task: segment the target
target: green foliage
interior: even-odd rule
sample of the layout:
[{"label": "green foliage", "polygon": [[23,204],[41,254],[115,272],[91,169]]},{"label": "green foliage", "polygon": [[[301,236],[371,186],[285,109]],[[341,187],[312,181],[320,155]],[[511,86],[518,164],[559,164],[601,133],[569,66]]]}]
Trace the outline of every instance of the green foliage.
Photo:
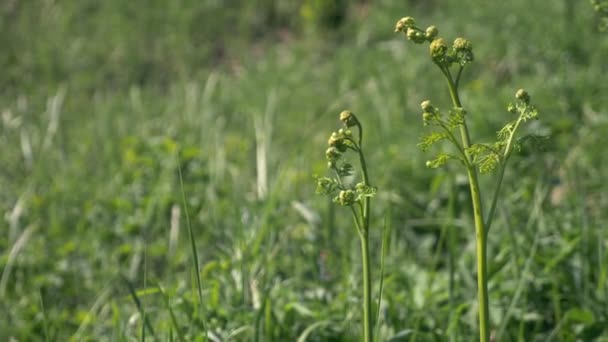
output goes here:
[{"label": "green foliage", "polygon": [[[468,125],[479,143],[496,141],[496,132],[519,115],[505,112],[502,103],[512,96],[513,83],[525,84],[542,113],[542,120],[526,122],[518,131],[537,135],[515,140],[522,150],[513,152],[488,245],[489,284],[496,341],[560,340],[603,341],[608,335],[606,230],[608,162],[603,147],[608,145],[608,83],[604,81],[608,38],[594,29],[594,13],[588,2],[513,0],[480,5],[478,0],[451,2],[406,0],[352,1],[342,10],[347,14],[338,31],[328,27],[307,31],[300,12],[302,1],[92,1],[0,1],[0,190],[0,341],[128,341],[153,340],[144,323],[149,321],[159,341],[200,339],[205,325],[214,340],[239,341],[356,341],[361,336],[359,308],[361,269],[352,219],[338,206],[315,195],[310,174],[324,175],[327,125],[346,106],[365,114],[365,156],[378,191],[371,209],[370,260],[380,260],[381,227],[388,226],[384,278],[378,324],[378,340],[403,339],[472,341],[476,339],[475,254],[470,238],[470,192],[457,163],[447,162],[446,171],[432,172],[420,166],[433,154],[421,153],[414,142],[424,133],[419,121],[419,101],[429,95],[447,120],[451,112],[444,82],[436,82],[426,49],[415,50],[390,33],[395,13],[411,13],[421,22],[437,22],[442,32],[458,32],[474,41],[475,59],[459,82]],[[195,236],[205,308],[201,313],[186,223],[187,208]],[[360,172],[354,151],[342,155],[354,166],[348,186],[356,188]],[[431,148],[459,155],[443,138]],[[143,318],[122,275],[129,280],[145,314]],[[543,153],[530,153],[533,147],[550,135]],[[493,184],[495,173],[479,178],[483,189]],[[182,204],[178,167],[182,170],[186,203]],[[378,296],[380,283],[373,282],[372,295]],[[429,125],[426,130],[444,133],[439,126]]]},{"label": "green foliage", "polygon": [[604,0],[590,0],[594,10],[595,10],[600,18],[599,30],[603,31],[607,31],[608,29],[608,1]]},{"label": "green foliage", "polygon": [[431,147],[434,144],[440,141],[448,138],[448,134],[444,133],[436,132],[431,132],[423,137],[421,142],[418,144],[419,148],[423,151],[428,151]]},{"label": "green foliage", "polygon": [[346,0],[303,0],[300,9],[300,16],[301,16],[305,26],[310,30],[317,30],[321,29],[322,34],[324,30],[332,29],[336,29],[343,23],[346,18],[348,8]]}]

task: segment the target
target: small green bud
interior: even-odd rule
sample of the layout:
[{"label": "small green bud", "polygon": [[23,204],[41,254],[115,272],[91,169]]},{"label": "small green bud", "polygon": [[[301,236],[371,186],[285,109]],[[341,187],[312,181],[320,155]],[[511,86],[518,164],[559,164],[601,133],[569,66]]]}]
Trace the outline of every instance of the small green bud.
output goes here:
[{"label": "small green bud", "polygon": [[438,34],[438,28],[437,30],[436,26],[432,25],[427,28],[425,32],[425,38],[430,41],[432,41]]},{"label": "small green bud", "polygon": [[517,111],[516,106],[514,104],[510,103],[509,104],[507,107],[507,111],[513,114],[515,114]]},{"label": "small green bud", "polygon": [[333,132],[328,140],[328,145],[331,146],[336,146],[337,142],[341,139],[340,135],[336,132]]},{"label": "small green bud", "polygon": [[527,91],[526,91],[523,89],[519,89],[516,93],[515,98],[527,104],[530,102],[530,96]]},{"label": "small green bud", "polygon": [[421,103],[421,107],[424,112],[433,112],[434,110],[434,108],[431,103],[430,100],[426,100]]},{"label": "small green bud", "polygon": [[454,40],[453,47],[457,52],[471,52],[472,50],[472,43],[468,40],[464,38],[457,38]]},{"label": "small green bud", "polygon": [[412,41],[417,44],[420,44],[425,42],[426,41],[425,34],[419,30],[415,28],[408,28],[406,32],[406,37],[407,35],[408,40]]},{"label": "small green bud", "polygon": [[356,117],[352,112],[348,110],[345,110],[340,113],[340,119],[347,127],[351,127],[357,125],[358,121]]},{"label": "small green bud", "polygon": [[340,134],[337,132],[333,132],[329,139],[328,140],[328,144],[330,147],[334,147],[340,152],[344,152],[346,151],[348,146],[344,140],[344,136]]},{"label": "small green bud", "polygon": [[433,118],[434,114],[429,112],[424,112],[422,116],[423,116],[423,121],[425,125]]},{"label": "small green bud", "polygon": [[332,187],[334,183],[330,178],[324,177],[322,178],[318,178],[317,180],[317,184],[316,193],[319,194],[330,194],[332,190]]},{"label": "small green bud", "polygon": [[395,32],[405,32],[406,29],[414,25],[416,23],[415,22],[414,18],[407,16],[409,17],[404,17],[402,18],[396,23],[395,28]]},{"label": "small green bud", "polygon": [[337,198],[339,204],[343,206],[348,206],[353,205],[356,201],[356,195],[354,191],[352,190],[341,190]]},{"label": "small green bud", "polygon": [[326,151],[326,156],[327,160],[331,161],[335,161],[339,158],[341,154],[339,150],[336,147],[332,146],[333,147],[329,147]]},{"label": "small green bud", "polygon": [[411,28],[407,28],[406,35],[409,40],[413,40],[416,39],[417,33],[416,29],[409,27]]},{"label": "small green bud", "polygon": [[437,38],[432,41],[429,48],[430,54],[433,60],[438,61],[436,62],[443,60],[446,54],[448,47],[446,42],[445,39],[441,38]]},{"label": "small green bud", "polygon": [[472,44],[469,40],[462,38],[456,38],[454,42],[452,47],[454,52],[455,52],[456,56],[455,56],[461,65],[474,61],[474,57],[472,49]]},{"label": "small green bud", "polygon": [[428,162],[427,160],[425,164],[427,168],[432,168],[433,163],[429,160]]},{"label": "small green bud", "polygon": [[358,183],[357,183],[355,187],[357,191],[361,191],[365,189],[366,187],[365,183],[361,182],[360,182]]},{"label": "small green bud", "polygon": [[342,128],[338,130],[338,134],[343,137],[348,138],[352,137],[352,131],[349,129],[344,129]]}]

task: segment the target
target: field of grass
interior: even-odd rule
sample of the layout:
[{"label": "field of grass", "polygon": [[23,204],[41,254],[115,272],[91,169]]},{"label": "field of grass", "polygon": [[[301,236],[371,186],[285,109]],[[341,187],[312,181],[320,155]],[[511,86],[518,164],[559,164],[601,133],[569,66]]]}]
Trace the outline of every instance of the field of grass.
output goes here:
[{"label": "field of grass", "polygon": [[[466,37],[473,42],[476,58],[462,81],[461,89],[475,139],[492,140],[509,114],[505,109],[518,88],[527,88],[543,116],[529,130],[551,137],[543,151],[522,151],[512,158],[488,244],[491,331],[496,341],[608,341],[608,152],[608,33],[597,32],[598,19],[588,1],[408,1],[283,0],[228,1],[92,0],[2,1],[0,7],[0,341],[75,341],[194,340],[229,341],[356,341],[361,337],[359,244],[350,216],[324,197],[316,195],[314,177],[326,174],[325,152],[328,134],[339,127],[338,113],[350,108],[365,125],[368,168],[378,192],[374,200],[370,235],[374,299],[378,297],[382,238],[386,234],[383,293],[376,334],[381,341],[472,341],[478,338],[474,227],[465,173],[454,166],[430,170],[424,164],[431,155],[416,148],[424,130],[419,102],[431,96],[438,107],[450,108],[449,97],[438,71],[429,63],[426,50],[414,47],[393,31],[396,20],[409,14],[424,24],[436,24],[446,38]],[[493,174],[481,176],[481,187],[493,185]]]}]

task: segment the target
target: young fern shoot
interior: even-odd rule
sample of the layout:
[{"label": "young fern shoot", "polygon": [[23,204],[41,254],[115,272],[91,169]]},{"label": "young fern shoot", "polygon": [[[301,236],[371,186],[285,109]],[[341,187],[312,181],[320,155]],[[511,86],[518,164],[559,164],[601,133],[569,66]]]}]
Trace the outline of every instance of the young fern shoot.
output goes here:
[{"label": "young fern shoot", "polygon": [[[355,115],[349,111],[343,111],[340,115],[340,120],[344,123],[344,128],[332,133],[328,141],[329,148],[325,151],[328,162],[328,167],[335,174],[331,177],[317,178],[317,193],[331,196],[334,202],[350,209],[354,222],[355,228],[360,240],[361,248],[363,287],[362,324],[363,338],[364,342],[371,342],[373,338],[372,327],[371,278],[369,244],[370,214],[371,199],[376,193],[376,188],[370,185],[368,172],[363,151],[363,127]],[[360,182],[353,186],[346,180],[356,173],[356,168],[344,158],[344,154],[350,151],[355,153],[359,160],[360,174]],[[358,131],[357,138],[353,134],[350,127],[356,127]]]},{"label": "young fern shoot", "polygon": [[[408,40],[416,44],[429,43],[429,51],[432,62],[438,67],[447,83],[452,105],[450,110],[442,111],[433,105],[429,99],[421,102],[423,124],[436,129],[423,137],[418,146],[424,151],[429,150],[432,145],[445,140],[455,147],[455,153],[440,152],[435,158],[427,162],[427,168],[439,168],[450,160],[457,160],[465,169],[467,173],[473,210],[475,228],[479,311],[479,329],[480,341],[485,342],[490,341],[489,309],[486,248],[487,248],[487,235],[492,223],[506,166],[511,154],[526,139],[533,136],[516,139],[517,132],[523,123],[538,118],[538,111],[530,102],[530,95],[522,88],[515,93],[516,102],[508,105],[507,111],[516,117],[508,122],[497,134],[497,141],[489,143],[475,143],[471,142],[467,121],[468,114],[461,102],[459,92],[461,76],[466,66],[474,60],[473,48],[471,42],[463,38],[456,38],[450,46],[444,38],[438,38],[438,29],[434,26],[430,26],[424,30],[417,26],[413,17],[404,17],[397,22],[395,32],[403,32]],[[478,172],[486,173],[497,169],[499,173],[492,198],[490,209],[486,217],[482,206],[482,190],[479,185]]]}]

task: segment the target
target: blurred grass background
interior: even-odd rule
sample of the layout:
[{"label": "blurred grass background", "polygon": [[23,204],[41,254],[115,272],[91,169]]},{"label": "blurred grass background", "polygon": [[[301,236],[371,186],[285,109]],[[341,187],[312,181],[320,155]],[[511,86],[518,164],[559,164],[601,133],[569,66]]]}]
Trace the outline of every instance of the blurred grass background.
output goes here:
[{"label": "blurred grass background", "polygon": [[[382,227],[391,227],[380,321],[380,340],[467,341],[476,339],[476,296],[473,231],[466,189],[456,169],[427,170],[423,163],[432,156],[415,148],[422,131],[419,103],[427,97],[444,109],[449,103],[443,82],[423,47],[416,48],[392,31],[399,17],[413,15],[422,26],[435,24],[448,40],[464,35],[473,42],[476,59],[464,76],[462,98],[471,114],[473,139],[489,140],[507,119],[506,105],[519,87],[528,88],[542,115],[533,132],[552,136],[544,153],[524,152],[513,160],[489,242],[492,325],[497,341],[608,340],[608,287],[606,161],[608,95],[608,35],[597,31],[598,19],[589,3],[567,0],[540,2],[517,0],[486,4],[478,1],[300,0],[204,1],[8,1],[0,3],[0,156],[0,232],[0,339],[127,341],[149,337],[193,340],[208,328],[212,340],[313,341],[353,341],[359,334],[358,247],[349,217],[314,193],[313,175],[324,175],[326,138],[339,126],[338,112],[351,108],[364,123],[371,178],[380,190],[374,205],[373,258],[379,264]],[[187,231],[185,207],[196,236],[205,303],[197,300]],[[484,184],[492,185],[492,175],[481,178]],[[184,206],[178,169],[183,177]]]}]

